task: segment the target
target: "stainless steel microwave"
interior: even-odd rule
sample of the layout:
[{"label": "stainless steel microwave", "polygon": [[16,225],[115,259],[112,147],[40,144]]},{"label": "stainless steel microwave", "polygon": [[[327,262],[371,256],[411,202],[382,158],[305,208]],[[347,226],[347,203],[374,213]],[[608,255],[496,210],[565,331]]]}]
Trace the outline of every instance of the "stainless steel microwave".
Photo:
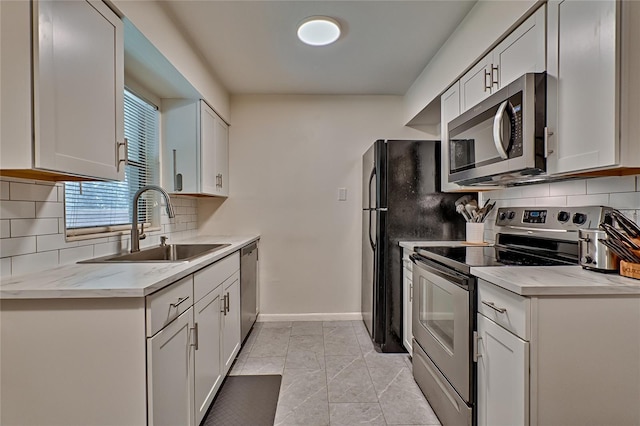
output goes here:
[{"label": "stainless steel microwave", "polygon": [[522,180],[523,176],[543,174],[546,170],[545,141],[546,105],[546,73],[527,73],[453,120],[448,125],[449,174],[448,181],[463,185],[507,184],[513,181]]}]

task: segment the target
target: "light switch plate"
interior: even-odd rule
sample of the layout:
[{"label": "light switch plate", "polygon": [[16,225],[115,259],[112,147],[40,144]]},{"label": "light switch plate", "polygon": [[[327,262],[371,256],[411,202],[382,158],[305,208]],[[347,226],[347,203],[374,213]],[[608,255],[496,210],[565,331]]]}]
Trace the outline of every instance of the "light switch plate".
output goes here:
[{"label": "light switch plate", "polygon": [[338,200],[341,201],[346,201],[347,199],[347,189],[345,188],[339,188]]}]

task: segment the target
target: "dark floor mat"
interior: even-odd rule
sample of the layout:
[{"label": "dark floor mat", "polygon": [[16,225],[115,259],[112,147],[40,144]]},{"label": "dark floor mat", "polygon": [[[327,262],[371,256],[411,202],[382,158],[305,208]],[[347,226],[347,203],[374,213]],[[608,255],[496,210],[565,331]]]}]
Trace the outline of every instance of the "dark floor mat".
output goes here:
[{"label": "dark floor mat", "polygon": [[240,376],[228,376],[225,380],[208,413],[201,426],[272,426],[274,422],[282,375],[242,375]]}]

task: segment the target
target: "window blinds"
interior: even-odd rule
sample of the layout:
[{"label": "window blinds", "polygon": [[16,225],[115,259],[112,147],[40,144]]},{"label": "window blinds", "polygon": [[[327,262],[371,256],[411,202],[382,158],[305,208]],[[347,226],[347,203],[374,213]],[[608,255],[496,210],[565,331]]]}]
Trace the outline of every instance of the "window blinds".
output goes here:
[{"label": "window blinds", "polygon": [[[125,137],[128,141],[128,163],[125,167],[125,180],[116,182],[65,182],[65,220],[67,230],[78,230],[68,234],[77,234],[117,230],[131,223],[132,208],[131,203],[136,191],[146,185],[157,184],[159,164],[158,151],[158,127],[159,115],[157,108],[125,89],[124,100],[124,125]],[[139,223],[150,222],[155,201],[153,194],[146,192],[139,201],[138,218]]]}]

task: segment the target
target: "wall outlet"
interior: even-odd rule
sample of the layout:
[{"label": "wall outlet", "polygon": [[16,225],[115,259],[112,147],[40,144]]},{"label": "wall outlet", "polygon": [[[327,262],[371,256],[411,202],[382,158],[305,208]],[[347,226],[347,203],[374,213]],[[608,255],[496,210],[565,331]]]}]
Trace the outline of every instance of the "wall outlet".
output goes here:
[{"label": "wall outlet", "polygon": [[347,199],[347,189],[345,188],[339,188],[338,199],[340,201],[346,201]]}]

